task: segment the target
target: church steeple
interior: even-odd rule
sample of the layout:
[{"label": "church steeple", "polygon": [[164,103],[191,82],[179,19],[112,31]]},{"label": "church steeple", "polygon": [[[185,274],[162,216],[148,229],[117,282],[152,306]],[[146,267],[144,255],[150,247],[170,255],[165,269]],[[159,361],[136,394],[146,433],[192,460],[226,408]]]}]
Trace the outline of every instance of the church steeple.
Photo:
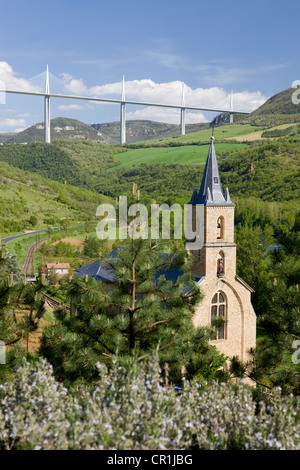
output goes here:
[{"label": "church steeple", "polygon": [[225,197],[222,191],[222,187],[220,179],[216,155],[214,145],[214,137],[212,136],[209,150],[201,185],[199,192],[198,194],[195,187],[195,189],[189,204],[195,205],[199,204],[203,204],[206,206],[234,206],[230,198],[228,188],[226,188]]}]

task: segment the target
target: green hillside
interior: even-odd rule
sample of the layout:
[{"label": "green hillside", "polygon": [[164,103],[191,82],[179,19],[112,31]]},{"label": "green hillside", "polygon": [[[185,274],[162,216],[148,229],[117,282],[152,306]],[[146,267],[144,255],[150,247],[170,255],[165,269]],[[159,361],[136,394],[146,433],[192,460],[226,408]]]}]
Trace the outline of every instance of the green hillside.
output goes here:
[{"label": "green hillside", "polygon": [[[126,152],[115,155],[115,160],[122,162],[115,168],[126,167],[131,167],[136,165],[151,164],[158,164],[162,163],[171,164],[203,164],[206,160],[209,148],[209,144],[205,145],[189,145],[174,147],[155,147],[135,149],[130,149]],[[236,150],[245,146],[245,144],[225,143],[217,143],[215,147],[217,152],[220,152]]]},{"label": "green hillside", "polygon": [[[214,128],[214,134],[216,141],[223,141],[229,139],[233,140],[237,137],[253,133],[258,131],[263,130],[263,127],[254,126],[250,124],[232,124],[230,125],[222,126]],[[171,142],[175,144],[177,143],[181,144],[202,143],[209,143],[212,133],[212,128],[200,131],[191,133],[181,136],[171,138],[161,139],[155,139],[150,142],[146,142],[146,145],[155,144],[157,143],[162,145],[163,144]]]},{"label": "green hillside", "polygon": [[[295,88],[289,88],[272,96],[261,106],[248,115],[234,115],[234,122],[239,123],[247,123],[256,126],[273,127],[280,124],[291,123],[296,123],[300,121],[300,105],[293,104],[292,95],[295,91],[297,93],[297,97],[299,100],[299,94]],[[229,113],[221,113],[215,117],[210,125],[221,126],[229,123]]]},{"label": "green hillside", "polygon": [[94,143],[86,141],[64,140],[66,141],[57,141],[51,144],[35,143],[24,145],[13,145],[5,144],[0,147],[0,161],[4,161],[23,170],[32,171],[46,177],[63,183],[66,181],[70,184],[92,188],[94,184],[98,184],[98,178],[103,176],[103,172],[112,167],[117,165],[113,157],[114,153],[122,150],[98,143]]},{"label": "green hillside", "polygon": [[294,117],[296,115],[300,119],[300,109],[299,105],[293,103],[292,98],[293,93],[297,90],[294,88],[289,88],[276,94],[271,97],[260,107],[256,110],[252,112],[250,116],[253,117],[272,115],[276,118],[276,115],[281,115],[290,116]]},{"label": "green hillside", "polygon": [[[145,120],[128,120],[126,123],[126,142],[131,143],[145,141],[152,139],[171,137],[180,135],[180,126],[178,125]],[[120,121],[101,124],[91,124],[98,132],[103,141],[109,144],[118,144],[120,141]],[[186,125],[186,133],[194,132],[205,129],[209,127],[209,123],[189,124]]]},{"label": "green hillside", "polygon": [[0,231],[1,235],[14,232],[20,232],[25,229],[29,230],[45,228],[49,226],[56,226],[67,223],[69,225],[83,222],[94,218],[97,206],[103,201],[108,200],[105,197],[83,188],[80,188],[50,180],[36,174],[19,169],[2,162],[1,164],[0,185]]},{"label": "green hillside", "polygon": [[[267,201],[275,201],[300,200],[300,186],[299,182],[300,162],[300,141],[281,140],[257,143],[246,146],[237,150],[218,153],[219,167],[224,188],[228,186],[232,196],[241,197],[255,197]],[[199,189],[205,165],[154,164],[145,163],[131,167],[114,168],[109,174],[109,178],[102,182],[102,190],[106,195],[114,196],[126,193],[134,181],[140,189],[160,201],[167,199],[171,201],[190,197],[195,186]],[[126,159],[126,153],[121,157]],[[177,150],[172,148],[170,153]]]},{"label": "green hillside", "polygon": [[[138,149],[129,149],[109,146],[98,143],[74,141],[68,140],[50,144],[4,145],[0,146],[0,160],[20,168],[58,181],[89,189],[114,198],[129,192],[134,181],[144,194],[161,202],[167,201],[184,203],[189,198],[194,187],[199,187],[204,167],[203,163],[207,155],[208,147],[204,145]],[[220,165],[220,170],[223,183],[228,186],[232,195],[238,197],[255,197],[267,201],[280,201],[299,200],[300,140],[290,139],[249,143],[245,145],[234,143],[215,143]],[[250,130],[250,126],[236,125],[236,131],[241,133],[246,129]],[[251,163],[253,168],[249,170]]]}]

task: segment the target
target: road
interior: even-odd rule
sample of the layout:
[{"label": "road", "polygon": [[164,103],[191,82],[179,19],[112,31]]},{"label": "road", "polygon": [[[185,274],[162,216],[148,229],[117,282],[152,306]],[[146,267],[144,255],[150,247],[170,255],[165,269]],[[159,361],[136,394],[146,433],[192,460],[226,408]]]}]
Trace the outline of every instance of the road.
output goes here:
[{"label": "road", "polygon": [[[1,240],[5,243],[7,243],[15,239],[36,234],[48,232],[49,231],[48,229],[44,229],[44,230],[35,231],[17,235],[8,237]],[[83,226],[85,224],[79,224],[77,225],[71,225],[67,227],[70,228],[71,228]],[[50,229],[52,230],[60,230],[64,228],[65,227],[59,226],[61,227],[54,227]]]}]

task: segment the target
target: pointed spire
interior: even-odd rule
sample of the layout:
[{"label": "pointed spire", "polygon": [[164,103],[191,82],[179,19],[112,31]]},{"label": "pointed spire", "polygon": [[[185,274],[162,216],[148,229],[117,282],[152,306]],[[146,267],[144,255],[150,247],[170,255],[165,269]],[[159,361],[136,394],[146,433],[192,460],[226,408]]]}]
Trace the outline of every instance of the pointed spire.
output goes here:
[{"label": "pointed spire", "polygon": [[195,202],[197,198],[197,189],[195,186],[190,203],[193,204],[197,203]]},{"label": "pointed spire", "polygon": [[228,188],[225,193],[225,198],[222,191],[222,190],[217,161],[214,145],[214,138],[212,135],[211,140],[211,144],[209,150],[204,172],[200,189],[199,193],[195,196],[195,190],[193,196],[190,202],[192,205],[199,204],[203,204],[209,206],[223,206],[234,205],[230,199]]},{"label": "pointed spire", "polygon": [[229,193],[228,187],[226,187],[225,194],[225,198],[226,202],[231,203],[232,203]]}]

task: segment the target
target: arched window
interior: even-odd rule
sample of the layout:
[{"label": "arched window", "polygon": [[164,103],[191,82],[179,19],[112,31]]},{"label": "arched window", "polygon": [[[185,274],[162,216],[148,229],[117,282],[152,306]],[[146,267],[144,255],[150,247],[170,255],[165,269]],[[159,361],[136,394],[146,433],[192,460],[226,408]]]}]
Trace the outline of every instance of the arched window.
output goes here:
[{"label": "arched window", "polygon": [[225,224],[223,216],[220,216],[217,221],[217,239],[224,239],[224,232],[225,234],[224,227]]},{"label": "arched window", "polygon": [[223,251],[220,251],[217,258],[217,275],[220,277],[224,276],[225,272],[225,256]]},{"label": "arched window", "polygon": [[[214,321],[218,318],[222,318],[225,322],[227,319],[227,305],[225,295],[221,292],[219,291],[213,296],[211,304],[211,323],[213,327],[214,325]],[[214,339],[216,340],[220,340],[227,339],[227,337],[226,324],[224,323],[218,330]]]}]

